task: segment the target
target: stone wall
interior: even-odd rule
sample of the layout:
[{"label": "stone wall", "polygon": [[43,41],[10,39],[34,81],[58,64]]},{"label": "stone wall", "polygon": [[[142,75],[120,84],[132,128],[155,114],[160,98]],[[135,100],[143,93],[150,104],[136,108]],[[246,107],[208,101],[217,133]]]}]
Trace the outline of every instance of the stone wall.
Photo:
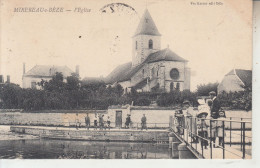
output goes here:
[{"label": "stone wall", "polygon": [[[1,112],[0,115],[0,124],[9,125],[9,124],[30,125],[41,125],[66,126],[75,125],[76,121],[80,121],[81,125],[85,125],[85,118],[87,114],[85,113],[39,113],[19,112]],[[94,119],[95,113],[94,111],[92,112],[88,112],[91,121],[93,126]],[[106,112],[104,111],[100,111],[96,114],[103,114]]]}]

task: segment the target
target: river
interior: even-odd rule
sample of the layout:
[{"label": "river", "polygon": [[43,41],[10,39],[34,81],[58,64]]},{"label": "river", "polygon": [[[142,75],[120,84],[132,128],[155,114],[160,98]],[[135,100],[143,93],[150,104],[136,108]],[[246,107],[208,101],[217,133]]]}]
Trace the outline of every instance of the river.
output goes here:
[{"label": "river", "polygon": [[72,141],[56,140],[38,139],[28,140],[30,139],[24,140],[6,140],[0,141],[0,158],[5,159],[12,159],[16,158],[25,159],[179,159],[172,157],[171,151],[168,147],[168,144],[139,143],[115,142],[105,142],[83,141]]}]

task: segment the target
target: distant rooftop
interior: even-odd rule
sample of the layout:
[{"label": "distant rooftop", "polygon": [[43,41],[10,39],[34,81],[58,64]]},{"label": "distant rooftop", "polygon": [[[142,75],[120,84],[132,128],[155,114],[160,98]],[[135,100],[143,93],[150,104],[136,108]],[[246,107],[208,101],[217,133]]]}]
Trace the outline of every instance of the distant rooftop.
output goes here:
[{"label": "distant rooftop", "polygon": [[242,82],[246,85],[251,85],[252,83],[252,70],[236,69],[231,70],[228,74],[225,75],[234,75],[236,74]]},{"label": "distant rooftop", "polygon": [[56,74],[56,72],[60,72],[62,73],[64,77],[70,76],[73,72],[71,69],[66,66],[62,66],[46,65],[35,65],[32,69],[25,73],[24,76],[37,76],[46,77],[50,77]]}]

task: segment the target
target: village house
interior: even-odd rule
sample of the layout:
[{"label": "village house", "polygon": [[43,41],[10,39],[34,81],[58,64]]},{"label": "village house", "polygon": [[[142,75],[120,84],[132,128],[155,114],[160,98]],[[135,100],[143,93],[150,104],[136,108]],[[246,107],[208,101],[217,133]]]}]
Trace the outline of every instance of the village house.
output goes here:
[{"label": "village house", "polygon": [[25,64],[23,64],[23,75],[22,80],[23,88],[27,88],[40,89],[40,86],[37,85],[37,83],[42,81],[43,80],[48,81],[53,78],[51,77],[57,73],[58,72],[62,73],[64,78],[64,82],[66,82],[68,76],[71,76],[73,72],[74,73],[79,74],[79,66],[76,66],[76,71],[74,72],[69,68],[67,66],[63,66],[45,65],[36,65],[31,69],[27,72],[25,70]]},{"label": "village house", "polygon": [[187,60],[181,57],[175,53],[168,47],[164,49],[161,49],[161,35],[158,30],[148,10],[146,9],[142,17],[135,33],[132,39],[132,62],[127,63],[120,65],[116,68],[106,77],[105,82],[112,85],[118,83],[124,88],[125,92],[129,92],[133,88],[140,92],[160,91],[165,92],[169,92],[175,90],[190,90],[190,68],[187,67]]},{"label": "village house", "polygon": [[218,86],[218,93],[222,93],[224,91],[228,93],[230,92],[234,92],[243,91],[245,86],[246,87],[251,86],[252,82],[252,71],[250,70],[236,69],[234,69],[225,75],[223,79]]}]

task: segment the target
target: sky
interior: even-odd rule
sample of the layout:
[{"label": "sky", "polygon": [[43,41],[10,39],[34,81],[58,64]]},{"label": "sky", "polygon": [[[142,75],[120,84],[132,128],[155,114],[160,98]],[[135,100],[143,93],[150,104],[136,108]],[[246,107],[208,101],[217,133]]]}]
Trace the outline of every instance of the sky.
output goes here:
[{"label": "sky", "polygon": [[[159,31],[162,35],[161,42],[162,49],[166,48],[169,44],[170,49],[183,58],[189,60],[188,65],[191,69],[191,90],[195,90],[198,84],[205,84],[211,82],[220,82],[227,73],[234,68],[245,69],[252,69],[252,4],[251,0],[219,0],[223,5],[192,5],[191,2],[208,2],[210,1],[194,0],[103,0],[98,1],[90,0],[57,0],[53,1],[49,0],[26,0],[22,1],[14,0],[1,0],[1,12],[0,35],[1,39],[0,46],[0,74],[11,76],[11,82],[22,85],[22,81],[23,63],[26,63],[26,72],[36,65],[66,65],[75,71],[76,64],[80,66],[80,75],[82,79],[85,77],[105,77],[116,67],[121,64],[132,61],[132,37],[136,29],[140,19],[145,9],[148,9]],[[48,9],[52,7],[62,7],[66,10],[72,10],[61,12],[44,12],[40,13],[20,12],[14,12],[14,9],[20,7],[42,7]],[[119,2],[132,6],[132,8],[121,5],[113,5],[113,14],[110,7],[103,7],[109,4]],[[92,11],[79,13],[77,8],[86,8]],[[106,13],[101,11],[106,9]]]}]

